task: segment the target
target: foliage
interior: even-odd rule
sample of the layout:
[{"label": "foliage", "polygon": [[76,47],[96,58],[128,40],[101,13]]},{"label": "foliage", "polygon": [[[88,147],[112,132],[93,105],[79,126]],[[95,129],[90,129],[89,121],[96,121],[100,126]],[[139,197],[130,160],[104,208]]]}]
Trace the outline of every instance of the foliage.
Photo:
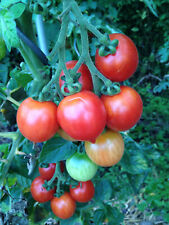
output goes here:
[{"label": "foliage", "polygon": [[[41,204],[35,202],[30,195],[30,186],[33,179],[38,176],[38,167],[40,163],[55,162],[68,159],[77,150],[83,149],[79,142],[71,142],[63,139],[57,134],[51,139],[43,144],[34,144],[20,136],[19,144],[13,153],[12,161],[4,182],[1,187],[0,198],[0,221],[16,224],[46,224],[49,217],[55,224],[95,224],[99,225],[104,223],[114,225],[122,224],[125,217],[126,201],[134,196],[139,196],[140,200],[139,204],[135,205],[142,212],[149,213],[150,208],[154,215],[161,215],[164,221],[169,222],[169,184],[168,179],[169,161],[168,144],[167,139],[169,135],[169,118],[168,114],[169,110],[168,97],[169,82],[168,71],[169,47],[168,12],[169,2],[165,0],[142,0],[112,1],[106,0],[90,1],[77,0],[80,8],[86,19],[103,33],[121,32],[129,36],[136,44],[139,54],[139,66],[136,72],[125,84],[136,89],[142,97],[144,107],[141,119],[137,125],[129,131],[122,133],[125,144],[125,153],[121,161],[113,167],[99,168],[96,175],[92,180],[95,185],[95,197],[87,204],[78,203],[76,213],[69,220],[60,220],[52,214],[49,202]],[[36,54],[35,45],[38,45],[35,17],[31,18],[31,13],[38,13],[43,16],[46,34],[48,50],[52,51],[56,43],[61,26],[61,21],[59,17],[62,11],[62,1],[33,1],[19,0],[8,1],[2,0],[0,7],[0,36],[5,40],[7,51],[6,55],[0,62],[0,103],[1,107],[0,126],[0,131],[10,131],[14,140],[17,129],[16,120],[17,103],[31,95],[37,98],[42,92],[42,87],[46,85],[56,72],[59,64],[59,51],[52,59],[50,65],[43,65],[44,61],[48,62],[43,53]],[[83,48],[80,36],[81,32],[76,23],[76,18],[71,13],[71,21],[68,26],[65,52],[66,60],[77,60]],[[12,152],[12,142],[8,139],[0,139],[0,178],[2,178],[5,165]],[[56,88],[53,82],[48,91],[43,93],[42,97],[48,100],[52,99],[57,105],[60,100],[56,94]],[[98,42],[94,36],[89,31],[90,51],[91,57],[93,61]],[[18,34],[18,27],[31,41],[29,48]],[[64,172],[65,179],[62,187],[67,188],[72,181],[66,172]],[[35,83],[32,87],[35,76],[39,83]],[[30,57],[25,57],[27,52]]]}]

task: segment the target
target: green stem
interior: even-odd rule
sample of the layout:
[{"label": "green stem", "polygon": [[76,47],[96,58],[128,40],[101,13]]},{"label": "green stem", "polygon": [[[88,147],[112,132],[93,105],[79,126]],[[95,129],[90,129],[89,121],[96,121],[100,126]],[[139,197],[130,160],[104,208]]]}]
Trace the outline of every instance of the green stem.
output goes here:
[{"label": "green stem", "polygon": [[6,100],[10,101],[11,102],[17,106],[19,107],[20,105],[21,104],[10,96],[7,96]]},{"label": "green stem", "polygon": [[9,154],[7,158],[7,162],[4,166],[3,170],[2,171],[2,177],[0,181],[0,186],[2,186],[5,178],[6,178],[7,174],[12,162],[15,155],[15,151],[16,152],[19,145],[20,141],[22,137],[21,133],[20,135],[19,133],[17,136],[13,141],[12,147]]},{"label": "green stem", "polygon": [[15,132],[0,132],[0,137],[7,138],[15,140],[18,138],[18,134]]}]

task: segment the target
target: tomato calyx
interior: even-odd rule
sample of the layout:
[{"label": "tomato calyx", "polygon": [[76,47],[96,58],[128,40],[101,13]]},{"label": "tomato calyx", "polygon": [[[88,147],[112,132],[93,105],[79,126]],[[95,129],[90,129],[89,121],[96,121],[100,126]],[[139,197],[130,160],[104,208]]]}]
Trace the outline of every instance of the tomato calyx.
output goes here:
[{"label": "tomato calyx", "polygon": [[101,88],[101,92],[102,94],[110,96],[120,93],[120,84],[118,82],[114,82],[112,83],[111,81],[110,83],[106,83],[106,85],[103,85]]},{"label": "tomato calyx", "polygon": [[116,49],[118,45],[119,41],[116,39],[115,39],[111,41],[109,39],[108,43],[105,43],[107,44],[101,46],[99,49],[99,55],[102,56],[106,56],[110,54],[114,54],[116,53]]},{"label": "tomato calyx", "polygon": [[[82,86],[79,82],[68,84],[66,82],[62,85],[61,90],[61,91],[64,96],[68,96],[79,92],[81,91]],[[68,89],[68,92],[65,90]]]}]

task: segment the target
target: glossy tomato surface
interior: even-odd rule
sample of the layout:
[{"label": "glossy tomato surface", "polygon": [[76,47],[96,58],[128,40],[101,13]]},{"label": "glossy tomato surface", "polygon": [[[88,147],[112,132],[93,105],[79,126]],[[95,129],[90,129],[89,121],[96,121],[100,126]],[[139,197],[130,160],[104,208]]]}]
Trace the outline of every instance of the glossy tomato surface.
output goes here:
[{"label": "glossy tomato surface", "polygon": [[107,96],[105,95],[101,96],[101,98],[103,102],[106,109],[107,115],[107,125],[110,129],[118,131],[124,131],[129,129],[133,127],[139,120],[142,114],[143,108],[143,103],[141,98],[137,91],[136,92],[133,88],[126,86],[121,86],[121,89],[120,87],[121,92],[115,95],[111,96]]},{"label": "glossy tomato surface", "polygon": [[78,181],[87,181],[92,179],[95,175],[97,171],[98,167],[95,163],[90,160],[88,156],[84,153],[80,153],[76,152],[78,153],[73,154],[73,156],[72,156],[66,160],[66,167],[67,171],[72,178]]},{"label": "glossy tomato surface", "polygon": [[[87,90],[91,91],[93,88],[92,78],[90,72],[88,68],[85,64],[82,64],[77,71],[77,73],[81,73],[81,75],[78,81],[82,84],[82,88],[81,91],[86,90]],[[77,62],[76,60],[74,60],[66,62],[66,65],[67,69],[73,69]],[[63,71],[62,71],[60,76],[59,79],[59,83],[60,87],[66,82],[60,78],[64,75]],[[64,91],[68,92],[68,90],[66,90]]]},{"label": "glossy tomato surface", "polygon": [[33,181],[31,185],[31,192],[32,196],[34,199],[36,201],[41,203],[46,202],[50,200],[54,197],[55,189],[52,189],[48,191],[43,187],[45,181],[42,177],[38,176],[40,177],[36,177]]},{"label": "glossy tomato surface", "polygon": [[25,137],[31,141],[36,143],[46,141],[49,139],[54,136],[58,129],[59,128],[57,120],[57,105],[51,101],[41,102],[34,100],[33,99],[29,97],[22,102],[18,109],[17,114],[17,124],[20,131],[24,137]]},{"label": "glossy tomato surface", "polygon": [[112,40],[116,39],[120,42],[116,48],[116,53],[114,54],[110,54],[106,56],[100,56],[98,50],[96,51],[95,62],[97,69],[106,77],[112,81],[120,82],[125,80],[132,76],[133,74],[136,70],[138,65],[139,59],[137,49],[133,41],[127,36],[123,34],[119,33],[109,34],[110,40]]},{"label": "glossy tomato surface", "polygon": [[67,134],[64,130],[60,128],[61,129],[58,129],[57,133],[64,139],[68,141],[73,141],[71,142],[76,141],[78,141],[74,139]]},{"label": "glossy tomato surface", "polygon": [[122,157],[124,152],[124,142],[122,137],[120,133],[115,131],[107,130],[106,132],[102,134],[97,138],[95,143],[85,142],[85,149],[87,154],[92,161],[98,165],[104,167],[109,167],[114,165],[118,163]]},{"label": "glossy tomato surface", "polygon": [[[53,176],[55,172],[56,164],[56,163],[49,163],[48,166],[44,167],[39,167],[39,172],[41,177],[46,180],[50,180]],[[64,170],[64,164],[62,161],[57,163],[61,163],[60,164],[60,169],[62,173]]]},{"label": "glossy tomato surface", "polygon": [[59,198],[55,197],[51,200],[51,208],[54,214],[58,217],[62,219],[66,219],[70,218],[74,214],[76,207],[76,203],[71,196],[70,193],[66,192]]},{"label": "glossy tomato surface", "polygon": [[88,91],[84,91],[65,97],[60,103],[58,107],[57,114],[57,118],[60,126],[68,135],[77,140],[83,141],[87,140],[88,141],[94,142],[97,137],[104,129],[106,122],[106,111],[103,103],[99,97],[92,92]]},{"label": "glossy tomato surface", "polygon": [[70,193],[73,199],[78,202],[86,202],[90,201],[93,197],[95,193],[95,189],[93,184],[92,181],[88,180],[90,181],[83,182],[79,182],[78,186],[73,188],[70,185]]}]

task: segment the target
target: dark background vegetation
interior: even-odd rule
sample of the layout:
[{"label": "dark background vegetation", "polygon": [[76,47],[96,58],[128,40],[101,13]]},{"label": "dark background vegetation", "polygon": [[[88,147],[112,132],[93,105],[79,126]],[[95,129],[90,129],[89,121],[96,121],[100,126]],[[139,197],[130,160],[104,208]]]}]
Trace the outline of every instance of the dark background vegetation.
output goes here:
[{"label": "dark background vegetation", "polygon": [[[169,145],[168,141],[169,133],[169,28],[169,0],[122,0],[116,1],[104,0],[90,1],[92,0],[78,1],[78,2],[83,12],[88,18],[90,22],[98,27],[102,32],[111,33],[111,29],[115,29],[119,30],[130,37],[135,43],[138,49],[140,59],[138,68],[136,72],[129,80],[123,83],[136,89],[142,97],[144,106],[142,118],[136,126],[125,134],[123,134],[126,145],[126,152],[123,158],[119,164],[103,172],[103,178],[95,178],[96,186],[96,193],[95,197],[96,201],[110,201],[109,205],[113,205],[110,210],[107,204],[107,217],[104,219],[104,211],[95,209],[94,216],[88,212],[87,214],[95,224],[123,224],[140,224],[147,220],[153,224],[169,224]],[[28,175],[27,165],[28,161],[21,156],[16,156],[8,175],[9,190],[4,190],[14,197],[11,209],[9,202],[9,194],[4,194],[0,206],[0,223],[10,221],[14,224],[46,224],[55,224],[54,220],[48,218],[52,217],[48,204],[42,204],[33,208],[34,203],[29,192],[29,187],[31,183],[31,179]],[[0,62],[0,81],[6,84],[9,80],[9,74],[12,69],[22,61],[18,52],[12,48],[12,52],[8,53],[5,59]],[[78,58],[75,49],[75,44],[74,40],[76,40],[76,47],[80,48],[80,36],[73,24],[70,24],[67,45],[67,60]],[[15,117],[10,115],[17,112],[12,108],[6,115],[6,119],[1,113],[0,120],[0,129],[4,130],[15,130]],[[53,28],[56,21],[55,11],[51,7],[48,15],[44,13],[42,6],[41,10],[46,21],[51,22],[49,27],[51,40],[56,34]],[[5,143],[1,140],[0,150],[4,159],[8,151],[9,143]],[[94,40],[90,36],[91,50],[91,55],[94,56],[95,51]],[[13,107],[7,101],[3,108]],[[62,221],[61,225],[72,224],[76,223],[70,221],[66,223]],[[22,151],[27,152],[28,145],[24,146]],[[80,220],[76,218],[76,222],[82,224]],[[2,77],[2,71],[7,75]],[[15,97],[20,94],[15,91]],[[50,47],[53,45],[49,39]],[[56,5],[60,3],[56,0]]]}]

